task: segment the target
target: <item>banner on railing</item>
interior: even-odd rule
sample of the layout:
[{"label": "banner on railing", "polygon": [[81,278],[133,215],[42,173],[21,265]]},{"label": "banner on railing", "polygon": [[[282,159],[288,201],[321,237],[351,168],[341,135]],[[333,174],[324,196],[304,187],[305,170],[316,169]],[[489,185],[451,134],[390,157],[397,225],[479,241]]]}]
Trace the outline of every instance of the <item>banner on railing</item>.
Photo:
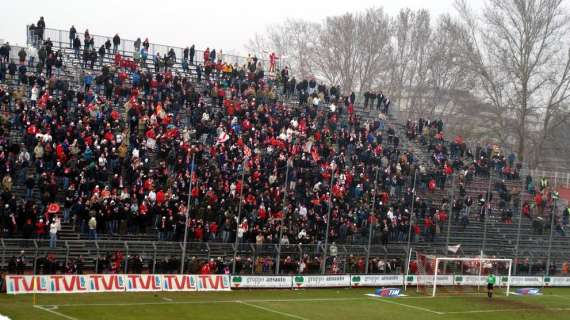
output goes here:
[{"label": "banner on railing", "polygon": [[92,275],[89,275],[89,292],[119,292],[126,291],[125,279],[123,275],[113,274],[96,274]]},{"label": "banner on railing", "polygon": [[197,291],[196,280],[195,276],[189,275],[162,275],[162,291]]},{"label": "banner on railing", "polygon": [[456,275],[454,278],[454,283],[455,285],[468,286],[475,286],[486,285],[486,277],[484,276],[472,275]]},{"label": "banner on railing", "polygon": [[232,288],[291,288],[292,284],[293,276],[245,276],[237,275],[231,277],[231,284]]},{"label": "banner on railing", "polygon": [[544,280],[544,286],[552,286],[554,287],[559,286],[566,287],[570,287],[570,277],[544,277],[543,282]]},{"label": "banner on railing", "polygon": [[544,282],[543,281],[543,277],[537,276],[513,276],[512,278],[511,276],[511,281],[510,285],[513,286],[542,286]]},{"label": "banner on railing", "polygon": [[228,275],[195,275],[196,279],[196,283],[197,291],[231,291],[230,276]]},{"label": "banner on railing", "polygon": [[137,274],[129,274],[124,276],[126,279],[127,286],[126,287],[126,291],[139,292],[143,292],[162,291],[162,275]]},{"label": "banner on railing", "polygon": [[391,286],[395,286],[402,285],[404,276],[402,275],[351,275],[351,286],[356,287],[372,287]]},{"label": "banner on railing", "polygon": [[144,292],[167,291],[227,291],[231,290],[230,279],[230,275],[157,275],[139,274],[117,275],[103,275],[96,274],[92,275],[48,275],[36,276],[12,275],[6,276],[6,289],[8,294],[47,293],[76,293],[99,292]]},{"label": "banner on railing", "polygon": [[[404,280],[404,275],[367,275],[287,276],[197,275],[153,275],[143,274],[109,275],[94,274],[92,275],[8,275],[5,279],[7,294],[53,293],[124,292],[188,291],[229,291],[233,288],[320,288],[334,287],[376,287],[401,286]],[[514,287],[570,286],[570,277],[511,276],[510,285]],[[438,275],[436,284],[441,286],[456,285],[471,286],[486,285],[486,276],[462,275]],[[433,285],[434,276],[420,275],[422,276],[410,275],[406,278],[407,285],[416,285],[418,280],[428,286]],[[497,277],[497,286],[505,286],[508,282],[508,276]]]},{"label": "banner on railing", "polygon": [[314,288],[337,287],[347,287],[351,285],[350,275],[341,275],[319,276],[295,276],[293,280],[293,288]]},{"label": "banner on railing", "polygon": [[[417,285],[419,280],[419,282],[424,285],[431,286],[432,286],[434,282],[434,275],[408,275],[406,279],[407,286],[408,285]],[[454,280],[452,275],[438,275],[437,278],[437,285],[443,286],[452,285]]]}]

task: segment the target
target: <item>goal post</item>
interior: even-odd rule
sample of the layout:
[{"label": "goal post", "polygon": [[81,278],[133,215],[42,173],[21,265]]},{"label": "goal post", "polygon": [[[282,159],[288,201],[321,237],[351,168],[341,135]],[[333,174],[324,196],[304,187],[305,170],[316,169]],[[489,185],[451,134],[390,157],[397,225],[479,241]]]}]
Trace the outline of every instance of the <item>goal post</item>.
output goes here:
[{"label": "goal post", "polygon": [[418,293],[428,295],[435,296],[436,292],[440,289],[450,294],[471,294],[480,292],[481,286],[486,287],[487,281],[487,276],[491,273],[495,275],[497,280],[496,285],[497,288],[502,288],[506,295],[510,294],[511,275],[512,267],[512,259],[507,259],[481,256],[465,257],[453,257],[439,256],[432,254],[427,254],[415,251],[415,260],[411,261],[409,265],[410,272],[406,272],[405,282],[407,285],[408,280],[407,274],[416,276],[408,279],[415,279]]},{"label": "goal post", "polygon": [[[510,293],[510,289],[512,266],[512,259],[491,258],[487,258],[483,256],[478,257],[437,257],[435,263],[432,296],[436,295],[440,267],[442,262],[466,262],[471,263],[475,262],[478,267],[478,273],[476,282],[478,289],[482,283],[486,283],[486,273],[491,272],[499,278],[499,285],[505,286],[505,293],[508,297]],[[499,271],[502,271],[506,272],[506,283],[503,282],[504,275],[501,275]],[[464,276],[463,271],[460,276]],[[500,269],[502,265],[503,270]],[[455,284],[455,278],[454,280],[454,286]]]}]

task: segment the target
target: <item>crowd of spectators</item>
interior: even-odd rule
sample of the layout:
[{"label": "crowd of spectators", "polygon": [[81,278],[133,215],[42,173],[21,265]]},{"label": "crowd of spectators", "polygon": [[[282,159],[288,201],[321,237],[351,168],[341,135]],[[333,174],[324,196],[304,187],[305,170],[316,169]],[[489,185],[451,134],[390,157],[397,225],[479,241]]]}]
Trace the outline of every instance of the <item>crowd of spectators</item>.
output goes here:
[{"label": "crowd of spectators", "polygon": [[[522,186],[521,175],[522,166],[513,152],[508,154],[495,144],[479,145],[468,145],[461,136],[455,136],[450,142],[444,138],[444,123],[440,120],[426,120],[421,118],[416,121],[408,120],[406,127],[406,134],[408,139],[415,140],[424,145],[429,152],[431,160],[430,164],[433,169],[432,174],[423,174],[420,169],[420,190],[434,192],[436,188],[444,189],[451,176],[455,175],[458,193],[451,205],[454,219],[462,224],[465,228],[469,223],[469,217],[474,215],[483,222],[486,214],[496,215],[502,223],[512,224],[513,213],[521,208],[523,215],[533,221],[533,229],[536,234],[543,234],[543,229],[551,227],[543,222],[546,218],[550,222],[550,214],[562,208],[555,208],[555,201],[559,199],[558,193],[549,184],[549,180],[544,177],[535,182],[530,175],[526,175]],[[489,186],[478,186],[485,188],[475,197],[468,192],[467,184],[473,182],[476,177],[490,178]],[[568,222],[569,210],[565,207],[561,215],[555,215],[555,225],[557,233],[564,235]],[[518,186],[508,188],[507,183],[514,180]],[[494,202],[494,195],[499,196]]]},{"label": "crowd of spectators", "polygon": [[[309,78],[298,82],[288,78],[288,69],[280,70],[277,79],[265,75],[262,64],[252,56],[244,66],[235,65],[230,69],[218,58],[219,67],[209,69],[206,64],[202,78],[197,65],[191,70],[168,67],[174,63],[157,64],[152,69],[143,61],[133,60],[112,49],[91,72],[81,62],[82,86],[77,86],[55,72],[42,72],[48,68],[47,60],[39,59],[37,68],[20,85],[2,88],[10,127],[23,135],[22,144],[4,139],[5,156],[2,175],[11,182],[4,184],[3,228],[11,235],[27,229],[26,236],[45,237],[56,215],[49,212],[49,204],[60,202],[64,224],[74,220],[82,232],[93,238],[102,233],[115,234],[157,232],[161,240],[181,241],[187,209],[188,187],[192,179],[189,225],[189,241],[234,241],[256,243],[277,243],[281,227],[283,243],[317,243],[323,241],[330,196],[332,200],[330,239],[342,243],[363,241],[372,222],[383,242],[403,239],[409,216],[403,197],[412,169],[413,154],[398,149],[398,141],[392,132],[385,137],[379,121],[362,123],[354,114],[354,95],[343,96],[337,87],[326,87]],[[70,65],[78,60],[74,52],[55,53],[50,40],[39,37],[38,50],[47,50],[47,56],[55,54]],[[376,193],[381,202],[374,215],[370,211],[374,173],[380,171]],[[12,184],[26,186],[25,196],[20,200],[11,189]],[[278,97],[284,93],[298,97],[298,104],[283,103]],[[204,52],[204,61],[216,61],[214,50]],[[94,49],[88,44],[82,52]]]}]

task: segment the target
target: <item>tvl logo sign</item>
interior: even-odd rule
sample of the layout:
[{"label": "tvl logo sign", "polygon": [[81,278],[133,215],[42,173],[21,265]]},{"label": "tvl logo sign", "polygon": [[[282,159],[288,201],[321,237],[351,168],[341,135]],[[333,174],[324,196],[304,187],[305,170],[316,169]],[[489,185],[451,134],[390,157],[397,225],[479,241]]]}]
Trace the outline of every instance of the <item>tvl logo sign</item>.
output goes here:
[{"label": "tvl logo sign", "polygon": [[400,296],[401,289],[399,288],[380,288],[375,290],[375,294],[378,296],[385,297],[396,297]]}]

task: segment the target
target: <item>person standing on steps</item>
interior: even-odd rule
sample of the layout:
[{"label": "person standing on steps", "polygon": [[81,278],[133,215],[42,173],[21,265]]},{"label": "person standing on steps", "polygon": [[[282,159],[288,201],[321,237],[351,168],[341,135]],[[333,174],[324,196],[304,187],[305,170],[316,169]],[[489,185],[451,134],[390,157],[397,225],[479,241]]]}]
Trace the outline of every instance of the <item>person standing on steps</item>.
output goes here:
[{"label": "person standing on steps", "polygon": [[58,233],[61,229],[61,222],[59,217],[55,216],[52,220],[49,227],[49,237],[50,235],[49,246],[51,248],[55,248],[57,244],[57,241]]},{"label": "person standing on steps", "polygon": [[74,41],[73,39],[73,44],[72,44],[75,56],[75,59],[79,59],[80,57],[81,41],[79,37],[80,36],[75,36]]},{"label": "person standing on steps", "polygon": [[97,240],[97,221],[95,217],[95,215],[92,215],[88,222],[89,236],[89,240]]},{"label": "person standing on steps", "polygon": [[72,25],[69,31],[69,35],[70,47],[71,49],[73,46],[73,42],[76,36],[77,32],[74,26],[75,25]]},{"label": "person standing on steps", "polygon": [[46,26],[45,21],[43,15],[39,20],[36,25],[36,29],[39,40],[43,40],[44,34],[44,33]]},{"label": "person standing on steps", "polygon": [[113,53],[116,53],[120,44],[121,40],[118,34],[114,34],[116,35],[113,38]]},{"label": "person standing on steps", "polygon": [[192,65],[193,65],[195,53],[195,46],[194,44],[190,47],[189,52],[189,64]]}]

